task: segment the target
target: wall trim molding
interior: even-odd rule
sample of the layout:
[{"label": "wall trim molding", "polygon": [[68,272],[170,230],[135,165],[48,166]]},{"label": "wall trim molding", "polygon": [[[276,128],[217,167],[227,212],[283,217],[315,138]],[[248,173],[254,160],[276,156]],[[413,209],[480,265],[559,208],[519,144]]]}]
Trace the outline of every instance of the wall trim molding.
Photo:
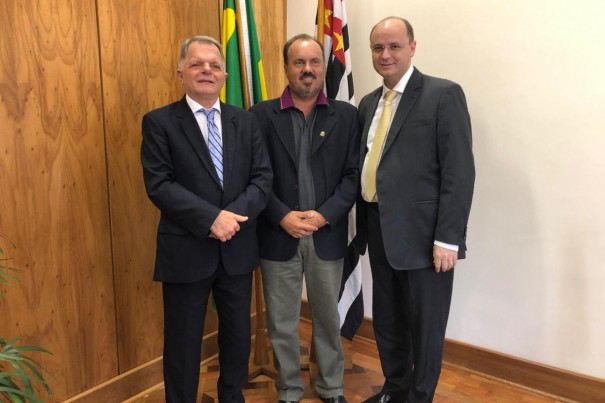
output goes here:
[{"label": "wall trim molding", "polygon": [[[117,403],[123,402],[152,389],[163,383],[163,358],[160,356],[90,389],[63,402],[64,403],[92,403],[96,402]],[[216,331],[204,335],[202,346],[202,364],[211,360],[218,356],[218,332]]]},{"label": "wall trim molding", "polygon": [[[163,357],[159,356],[137,367],[125,372],[62,402],[65,403],[94,403],[98,402],[111,403],[119,403],[135,401],[140,397],[144,397],[150,391],[156,389],[159,385],[163,384]],[[206,333],[203,337],[202,346],[202,355],[200,365],[204,365],[218,357],[218,330]],[[251,312],[251,325],[254,330],[256,327],[256,313]],[[255,337],[253,332],[251,343]]]},{"label": "wall trim molding", "polygon": [[[563,399],[582,402],[605,401],[605,380],[600,379],[544,365],[446,338],[444,356],[444,363],[456,366],[548,395]],[[163,382],[162,367],[162,357],[160,356],[65,401],[65,403],[78,403],[97,402],[120,403],[156,387]],[[204,336],[202,356],[203,363],[213,359],[218,355],[217,331]],[[355,338],[370,343],[375,344],[371,318],[364,318]],[[311,321],[311,311],[307,302],[303,300],[301,308],[301,320]],[[252,314],[252,321],[254,326],[256,316]]]},{"label": "wall trim molding", "polygon": [[[541,364],[446,338],[443,362],[453,365],[491,377],[545,394],[575,401],[588,402],[605,401],[605,380],[592,377]],[[371,318],[364,318],[355,338],[366,339],[375,344]],[[306,320],[311,320],[311,311],[307,302],[303,301],[301,309],[301,317]]]},{"label": "wall trim molding", "polygon": [[605,380],[599,379],[585,375],[549,366],[468,344],[453,340],[447,339],[445,345],[444,362],[487,375],[515,384],[551,395],[566,399],[583,402],[605,401]]}]

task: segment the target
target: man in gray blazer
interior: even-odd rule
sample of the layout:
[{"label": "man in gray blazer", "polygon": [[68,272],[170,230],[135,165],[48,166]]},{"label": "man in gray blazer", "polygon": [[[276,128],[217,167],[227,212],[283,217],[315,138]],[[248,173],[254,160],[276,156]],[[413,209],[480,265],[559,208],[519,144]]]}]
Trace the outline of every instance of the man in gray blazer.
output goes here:
[{"label": "man in gray blazer", "polygon": [[219,320],[218,336],[220,373],[217,388],[220,402],[244,403],[242,390],[248,379],[248,361],[250,350],[250,312],[252,273],[259,264],[256,219],[266,205],[271,189],[272,173],[268,157],[254,116],[250,112],[219,102],[219,95],[226,78],[225,63],[220,43],[209,37],[197,36],[184,41],[178,63],[178,76],[186,94],[178,101],[150,112],[143,117],[142,127],[143,137],[141,156],[146,189],[149,197],[161,212],[158,230],[154,280],[162,282],[164,313],[164,375],[166,402],[171,403],[195,403],[198,389],[202,340],[207,303],[211,292],[215,301]]},{"label": "man in gray blazer", "polygon": [[432,402],[440,373],[443,347],[451,299],[454,271],[457,260],[465,257],[466,228],[472,200],[475,172],[473,158],[470,119],[464,94],[460,86],[450,81],[425,75],[413,67],[411,62],[416,46],[411,25],[401,18],[389,17],[376,24],[369,35],[374,68],[383,78],[383,85],[363,98],[359,107],[361,137],[361,155],[360,162],[362,193],[357,205],[358,240],[362,251],[368,248],[373,280],[373,325],[385,380],[381,393],[370,398],[367,402]]}]

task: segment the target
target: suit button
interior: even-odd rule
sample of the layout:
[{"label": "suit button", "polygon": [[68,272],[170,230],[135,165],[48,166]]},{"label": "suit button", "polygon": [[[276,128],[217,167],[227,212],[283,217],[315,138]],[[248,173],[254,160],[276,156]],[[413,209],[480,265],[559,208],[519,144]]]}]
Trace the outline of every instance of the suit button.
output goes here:
[{"label": "suit button", "polygon": [[298,189],[298,185],[294,185],[293,188],[293,190],[297,190]]},{"label": "suit button", "polygon": [[297,204],[294,208],[294,210],[299,210],[300,208]]}]

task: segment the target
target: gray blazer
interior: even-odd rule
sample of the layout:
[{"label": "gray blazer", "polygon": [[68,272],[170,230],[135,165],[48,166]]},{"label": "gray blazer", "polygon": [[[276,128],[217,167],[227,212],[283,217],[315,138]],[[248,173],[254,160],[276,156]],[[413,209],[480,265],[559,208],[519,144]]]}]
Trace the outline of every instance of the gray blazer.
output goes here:
[{"label": "gray blazer", "polygon": [[[382,157],[377,170],[377,193],[381,227],[387,259],[393,268],[404,270],[428,267],[433,265],[432,249],[434,240],[459,245],[459,259],[465,258],[467,224],[472,200],[475,174],[475,170],[472,150],[471,123],[463,90],[459,85],[450,81],[425,75],[415,69],[411,76],[396,112],[386,140]],[[360,171],[367,152],[366,146],[369,128],[382,92],[382,86],[363,98],[359,107],[361,138]],[[357,208],[357,243],[361,251],[365,251],[367,239],[366,204],[360,197]]]}]

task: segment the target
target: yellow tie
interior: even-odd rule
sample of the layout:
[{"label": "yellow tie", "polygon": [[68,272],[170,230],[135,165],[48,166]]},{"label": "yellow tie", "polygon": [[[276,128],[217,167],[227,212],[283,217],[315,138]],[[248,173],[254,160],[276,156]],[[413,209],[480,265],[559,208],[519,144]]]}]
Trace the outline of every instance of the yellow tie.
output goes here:
[{"label": "yellow tie", "polygon": [[364,179],[364,197],[366,201],[376,202],[377,199],[376,194],[376,175],[378,164],[384,145],[392,113],[392,102],[398,92],[390,90],[385,93],[385,101],[382,113],[377,126],[369,155],[368,157]]}]

